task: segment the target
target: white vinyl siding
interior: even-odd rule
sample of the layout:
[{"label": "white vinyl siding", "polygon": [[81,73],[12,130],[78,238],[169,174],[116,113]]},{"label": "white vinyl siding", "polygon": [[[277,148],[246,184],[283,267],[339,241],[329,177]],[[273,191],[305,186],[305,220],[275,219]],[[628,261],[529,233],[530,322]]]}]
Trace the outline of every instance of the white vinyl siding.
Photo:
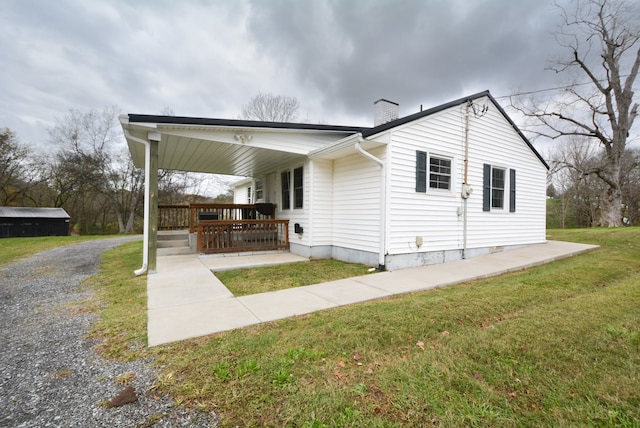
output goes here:
[{"label": "white vinyl siding", "polygon": [[[540,161],[510,125],[500,114],[494,106],[490,105],[489,111],[481,118],[470,117],[470,126],[469,137],[471,142],[469,150],[470,165],[469,172],[469,180],[475,191],[469,199],[469,217],[468,244],[475,247],[488,246],[514,245],[544,242],[546,238],[546,169]],[[505,169],[504,208],[486,213],[482,208],[482,197],[483,167],[484,163]],[[510,190],[509,169],[517,172],[517,206],[515,212],[510,212]],[[477,100],[478,105],[484,100]]]},{"label": "white vinyl siding", "polygon": [[246,204],[250,203],[248,197],[251,185],[251,181],[247,181],[243,183],[234,187],[234,197],[233,204]]},{"label": "white vinyl siding", "polygon": [[[391,135],[390,190],[389,194],[388,249],[390,254],[400,254],[423,251],[458,249],[461,241],[460,227],[457,212],[459,204],[460,160],[459,162],[460,144],[463,138],[463,132],[460,128],[460,120],[455,111],[448,110],[396,130]],[[423,151],[429,155],[451,160],[451,190],[433,189],[429,186],[429,163],[427,159],[424,189],[424,193],[416,192],[416,151]],[[416,238],[422,238],[423,244],[419,249],[416,245]]]},{"label": "white vinyl siding", "polygon": [[333,194],[333,161],[321,159],[317,159],[310,162],[309,168],[311,177],[309,190],[310,198],[311,221],[312,227],[308,227],[312,238],[311,246],[328,246],[332,245]]},{"label": "white vinyl siding", "polygon": [[[461,249],[463,240],[462,212],[464,201],[460,196],[464,171],[464,106],[456,106],[393,130],[391,136],[389,241],[388,248],[390,254]],[[489,104],[489,111],[482,117],[469,116],[469,155],[468,182],[474,190],[468,199],[467,248],[475,248],[545,242],[545,206],[546,168],[488,99],[474,100],[477,105]],[[444,159],[451,159],[451,192],[436,191],[427,185],[426,193],[416,192],[416,151],[422,151]],[[504,169],[504,208],[488,213],[482,211],[483,187],[483,167],[485,163],[497,165]],[[518,172],[517,212],[510,212],[510,169]],[[416,238],[422,238],[422,247],[416,247]]]},{"label": "white vinyl siding", "polygon": [[[379,252],[380,227],[381,215],[380,209],[381,191],[381,169],[377,164],[359,154],[349,156],[335,160],[334,165],[333,196],[333,245],[340,247],[376,253]],[[371,154],[379,158],[384,158],[384,149],[370,150]]]}]

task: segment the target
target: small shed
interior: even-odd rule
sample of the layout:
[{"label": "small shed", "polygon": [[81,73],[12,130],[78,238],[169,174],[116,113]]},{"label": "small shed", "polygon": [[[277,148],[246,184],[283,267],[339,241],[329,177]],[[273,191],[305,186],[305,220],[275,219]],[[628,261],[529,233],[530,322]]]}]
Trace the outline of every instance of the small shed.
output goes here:
[{"label": "small shed", "polygon": [[63,208],[42,208],[20,207],[8,207],[4,206],[0,208],[0,238],[16,237],[57,236],[67,236],[70,232],[69,222],[71,218]]}]

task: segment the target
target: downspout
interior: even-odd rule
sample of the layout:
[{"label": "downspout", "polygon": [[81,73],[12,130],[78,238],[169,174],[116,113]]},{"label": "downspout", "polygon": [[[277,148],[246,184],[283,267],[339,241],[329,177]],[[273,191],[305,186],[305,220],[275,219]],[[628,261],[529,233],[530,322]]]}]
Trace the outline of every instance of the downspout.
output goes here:
[{"label": "downspout", "polygon": [[468,183],[468,170],[469,132],[469,108],[470,102],[467,101],[465,111],[465,124],[464,147],[464,171],[463,186],[461,194],[463,201],[463,246],[462,259],[466,259],[467,245],[467,226],[468,198],[472,190]]},{"label": "downspout", "polygon": [[386,174],[384,162],[363,149],[361,143],[364,139],[361,133],[356,133],[357,139],[355,145],[355,149],[358,153],[378,164],[381,168],[381,199],[380,203],[381,209],[380,240],[379,238],[380,243],[378,263],[378,270],[382,271],[385,270],[386,231]]},{"label": "downspout", "polygon": [[134,271],[134,275],[138,276],[147,273],[149,256],[148,252],[149,234],[149,206],[150,200],[149,187],[148,185],[150,177],[150,144],[148,141],[132,136],[126,128],[124,131],[126,138],[144,145],[145,147],[145,183],[144,206],[143,246],[143,263],[140,269]]}]

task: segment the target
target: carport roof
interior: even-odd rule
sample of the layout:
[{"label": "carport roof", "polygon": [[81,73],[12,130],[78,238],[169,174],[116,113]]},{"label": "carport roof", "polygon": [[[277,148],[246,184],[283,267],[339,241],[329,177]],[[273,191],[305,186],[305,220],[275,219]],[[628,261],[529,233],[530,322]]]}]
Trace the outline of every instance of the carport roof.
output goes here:
[{"label": "carport roof", "polygon": [[158,168],[163,169],[211,173],[250,177],[277,169],[280,165],[298,162],[303,162],[309,152],[333,143],[360,131],[362,127],[340,126],[318,124],[270,122],[190,117],[131,114],[119,117],[134,162],[137,167],[144,167],[144,145],[139,143],[153,137],[159,141],[158,150]]}]

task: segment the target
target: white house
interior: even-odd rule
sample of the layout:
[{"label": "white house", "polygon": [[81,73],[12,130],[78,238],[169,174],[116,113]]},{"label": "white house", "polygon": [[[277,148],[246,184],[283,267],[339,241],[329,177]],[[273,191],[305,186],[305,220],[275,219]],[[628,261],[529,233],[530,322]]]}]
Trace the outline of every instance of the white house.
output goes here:
[{"label": "white house", "polygon": [[547,164],[491,95],[485,91],[398,119],[398,105],[382,99],[375,103],[375,124],[371,128],[158,116],[132,115],[120,117],[136,165],[143,166],[145,159],[145,143],[157,142],[157,167],[162,168],[239,175],[248,177],[235,186],[235,203],[271,202],[277,205],[277,218],[289,220],[290,252],[314,258],[331,258],[395,269],[449,261],[545,241],[545,200]]}]

